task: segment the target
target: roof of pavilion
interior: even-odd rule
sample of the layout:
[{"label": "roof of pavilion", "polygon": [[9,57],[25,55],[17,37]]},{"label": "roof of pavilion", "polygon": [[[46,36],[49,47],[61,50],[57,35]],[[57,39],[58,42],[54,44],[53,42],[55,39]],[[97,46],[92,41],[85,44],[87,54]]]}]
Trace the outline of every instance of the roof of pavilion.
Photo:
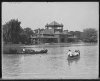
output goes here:
[{"label": "roof of pavilion", "polygon": [[51,22],[50,24],[46,24],[45,27],[63,27],[63,24],[60,24],[55,21]]},{"label": "roof of pavilion", "polygon": [[54,34],[54,30],[52,29],[46,29],[42,31],[41,30],[40,34]]}]

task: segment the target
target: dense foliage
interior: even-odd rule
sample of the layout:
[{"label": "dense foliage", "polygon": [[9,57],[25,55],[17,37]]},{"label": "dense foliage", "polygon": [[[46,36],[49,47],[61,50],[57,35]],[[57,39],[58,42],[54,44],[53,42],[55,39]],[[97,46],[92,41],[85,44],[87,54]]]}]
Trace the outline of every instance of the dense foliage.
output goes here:
[{"label": "dense foliage", "polygon": [[16,44],[20,43],[27,44],[31,43],[30,39],[29,38],[30,36],[34,34],[32,30],[30,28],[26,28],[24,29],[19,25],[22,23],[17,20],[13,19],[11,20],[5,24],[3,26],[3,41],[6,43],[10,42]]},{"label": "dense foliage", "polygon": [[[82,40],[82,32],[78,31],[71,31],[69,32],[70,36],[68,37],[67,42],[77,42],[81,40]],[[72,38],[68,38],[70,37],[72,37]],[[74,38],[75,37],[77,38]]]},{"label": "dense foliage", "polygon": [[84,42],[97,42],[97,31],[95,29],[91,28],[88,28],[83,30],[82,38]]},{"label": "dense foliage", "polygon": [[80,40],[84,42],[88,42],[89,43],[93,42],[97,42],[97,31],[95,29],[91,28],[86,28],[88,29],[84,29],[83,32],[77,31],[71,31],[69,32],[73,38],[75,35],[77,38],[78,39],[74,39],[72,38],[73,39],[68,38],[68,42],[75,42],[75,40],[79,41]]},{"label": "dense foliage", "polygon": [[17,20],[12,19],[12,20],[3,25],[3,39],[7,44],[7,42],[18,43],[20,42],[20,35],[21,29],[20,24],[22,23]]}]

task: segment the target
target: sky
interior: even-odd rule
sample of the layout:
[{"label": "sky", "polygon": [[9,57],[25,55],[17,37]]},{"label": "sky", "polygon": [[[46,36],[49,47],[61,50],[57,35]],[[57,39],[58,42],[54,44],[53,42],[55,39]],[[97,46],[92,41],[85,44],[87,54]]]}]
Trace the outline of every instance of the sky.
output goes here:
[{"label": "sky", "polygon": [[2,25],[11,20],[12,19],[19,19],[17,20],[21,21],[21,27],[24,28],[29,27],[33,30],[39,28],[45,28],[45,26],[48,22],[48,24],[52,22],[53,21],[55,21],[59,23],[60,25],[61,23],[65,26],[63,28],[64,30],[75,31],[83,31],[83,29],[88,28],[94,28],[98,30],[99,28],[99,2],[2,2]]}]

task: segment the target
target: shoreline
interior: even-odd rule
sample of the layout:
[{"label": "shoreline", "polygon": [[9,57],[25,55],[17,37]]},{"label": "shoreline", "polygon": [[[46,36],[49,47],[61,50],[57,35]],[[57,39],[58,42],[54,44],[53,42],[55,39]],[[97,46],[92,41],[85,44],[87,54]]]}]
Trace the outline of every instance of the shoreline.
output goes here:
[{"label": "shoreline", "polygon": [[64,46],[62,45],[67,46],[74,46],[75,45],[79,46],[83,46],[87,45],[85,46],[90,45],[91,46],[92,45],[96,45],[100,43],[47,43],[43,44],[31,45],[19,44],[8,44],[2,45],[3,49],[5,47],[15,47],[13,48],[22,47],[20,48],[25,47],[32,47],[45,46]]},{"label": "shoreline", "polygon": [[78,46],[94,46],[100,44],[98,43],[47,43],[49,44],[44,44],[32,45],[18,44],[7,44],[3,46],[2,44],[3,48],[2,46],[3,49],[2,50],[3,52],[2,53],[10,52],[9,51],[10,49],[14,50],[12,49],[19,50],[23,48],[27,49],[34,48],[45,48],[43,47],[47,48],[45,47],[52,47],[50,48],[55,47],[65,47]]},{"label": "shoreline", "polygon": [[39,47],[42,48],[43,46],[46,47],[50,47],[54,46],[52,47],[56,46],[54,47],[58,46],[62,47],[66,46],[64,47],[77,46],[87,46],[98,45],[100,43],[48,43],[44,44],[32,45],[18,44],[8,44],[4,45],[6,44],[2,45],[3,50],[7,50],[11,48],[12,49],[16,49],[25,48],[29,48],[34,47],[35,48]]}]

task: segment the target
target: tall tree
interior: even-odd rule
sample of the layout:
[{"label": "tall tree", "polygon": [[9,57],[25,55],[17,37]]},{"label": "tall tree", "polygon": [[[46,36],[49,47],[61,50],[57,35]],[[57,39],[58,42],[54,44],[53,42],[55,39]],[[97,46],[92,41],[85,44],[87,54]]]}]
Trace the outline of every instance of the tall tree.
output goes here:
[{"label": "tall tree", "polygon": [[10,20],[10,21],[3,25],[3,40],[6,42],[19,43],[20,41],[20,33],[22,29],[20,25],[22,23],[17,20],[13,19]]},{"label": "tall tree", "polygon": [[28,40],[27,35],[24,31],[23,29],[22,32],[20,34],[20,42],[23,44],[27,43]]},{"label": "tall tree", "polygon": [[23,37],[25,37],[26,41],[24,41],[28,44],[32,43],[31,42],[31,41],[30,37],[34,35],[34,33],[32,29],[28,27],[26,28],[24,28],[24,33]]},{"label": "tall tree", "polygon": [[34,35],[34,33],[32,29],[28,27],[23,29],[25,30],[24,31],[27,35],[29,37],[32,35]]}]

